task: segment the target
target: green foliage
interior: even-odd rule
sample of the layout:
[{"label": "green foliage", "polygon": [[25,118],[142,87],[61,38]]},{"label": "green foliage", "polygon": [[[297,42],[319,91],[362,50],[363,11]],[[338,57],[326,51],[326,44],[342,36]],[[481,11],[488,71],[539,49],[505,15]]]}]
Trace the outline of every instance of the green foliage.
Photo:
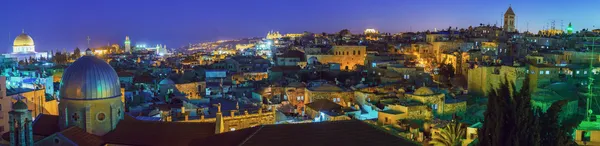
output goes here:
[{"label": "green foliage", "polygon": [[455,122],[448,124],[445,128],[441,129],[439,133],[434,133],[430,142],[430,144],[434,145],[435,146],[459,146],[461,145],[461,141],[466,132],[464,127],[461,123]]},{"label": "green foliage", "polygon": [[570,136],[571,129],[577,124],[562,125],[558,117],[563,107],[568,101],[558,101],[552,104],[550,108],[544,114],[540,108],[536,109],[532,108],[528,85],[529,79],[527,78],[524,82],[523,87],[519,93],[511,93],[509,87],[515,91],[514,84],[506,82],[497,90],[491,92],[488,101],[488,108],[485,114],[485,120],[483,126],[479,131],[479,145],[484,146],[503,146],[507,145],[522,146],[555,146],[570,145],[574,144]]}]

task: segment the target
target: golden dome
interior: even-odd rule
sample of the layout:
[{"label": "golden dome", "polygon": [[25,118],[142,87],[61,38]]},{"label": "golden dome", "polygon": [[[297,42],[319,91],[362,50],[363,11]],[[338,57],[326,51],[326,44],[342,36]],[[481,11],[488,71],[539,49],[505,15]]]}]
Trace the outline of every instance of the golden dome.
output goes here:
[{"label": "golden dome", "polygon": [[32,38],[28,35],[24,33],[21,34],[15,38],[14,42],[14,46],[34,46],[34,42]]},{"label": "golden dome", "polygon": [[435,93],[434,91],[427,87],[421,87],[417,89],[414,93],[414,95],[418,95],[422,96],[429,95],[434,95]]}]

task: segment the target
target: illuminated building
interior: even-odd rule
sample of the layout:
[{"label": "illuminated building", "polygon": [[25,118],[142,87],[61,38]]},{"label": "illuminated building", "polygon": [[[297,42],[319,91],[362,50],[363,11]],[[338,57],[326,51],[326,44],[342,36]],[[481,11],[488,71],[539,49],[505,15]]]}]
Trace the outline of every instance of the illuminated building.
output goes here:
[{"label": "illuminated building", "polygon": [[256,45],[254,44],[236,44],[236,50],[241,50],[239,51],[247,49],[252,48]]},{"label": "illuminated building", "polygon": [[510,5],[509,7],[505,13],[504,16],[504,23],[503,27],[504,31],[509,32],[514,32],[516,31],[515,24],[515,18],[516,16]]},{"label": "illuminated building", "polygon": [[306,56],[308,64],[312,65],[319,63],[323,64],[336,63],[340,63],[342,70],[355,70],[358,65],[364,66],[366,57],[367,55],[366,50],[366,46],[334,46],[331,50],[329,54],[307,54]]},{"label": "illuminated building", "polygon": [[6,94],[6,77],[2,76],[0,76],[0,133],[4,133],[9,131],[9,122],[8,117],[7,117],[11,107],[12,103],[11,98],[7,97]]},{"label": "illuminated building", "polygon": [[323,81],[314,81],[310,83],[309,84],[309,85],[305,91],[305,97],[309,100],[304,100],[305,104],[306,104],[319,100],[324,99],[329,100],[344,107],[347,107],[351,105],[347,104],[352,100],[351,97],[354,97],[354,92],[343,89],[335,85],[330,84]]},{"label": "illuminated building", "polygon": [[367,40],[378,40],[379,38],[378,39],[379,32],[377,30],[373,29],[367,29],[364,31],[364,35],[365,35]]},{"label": "illuminated building", "polygon": [[548,36],[552,36],[559,35],[564,33],[563,30],[557,29],[548,29],[544,30],[540,30],[539,32],[539,35]]},{"label": "illuminated building", "polygon": [[37,58],[35,59],[43,58],[47,58],[48,54],[45,52],[36,52],[34,42],[31,36],[27,35],[23,30],[23,33],[19,35],[14,39],[13,46],[13,52],[10,54],[6,54],[4,55],[11,58],[15,58],[18,60],[23,60],[31,58]]},{"label": "illuminated building", "polygon": [[298,38],[304,36],[304,34],[299,33],[301,34],[289,33],[284,36],[287,37],[294,39],[294,38]]},{"label": "illuminated building", "polygon": [[272,31],[268,32],[268,33],[266,37],[266,39],[270,39],[270,40],[282,38],[282,35],[277,31]]},{"label": "illuminated building", "polygon": [[124,43],[125,45],[125,53],[130,53],[131,51],[131,43],[128,36],[127,35]]}]

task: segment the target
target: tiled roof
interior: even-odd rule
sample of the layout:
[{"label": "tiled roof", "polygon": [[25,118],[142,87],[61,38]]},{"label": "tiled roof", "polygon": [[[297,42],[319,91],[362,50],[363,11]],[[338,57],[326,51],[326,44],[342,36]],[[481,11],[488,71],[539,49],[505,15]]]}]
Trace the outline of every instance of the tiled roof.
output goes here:
[{"label": "tiled roof", "polygon": [[317,146],[331,146],[336,145],[343,146],[365,146],[369,145],[376,146],[386,146],[390,145],[399,146],[411,146],[416,144],[396,136],[388,134],[360,121],[353,120],[343,121],[297,124],[267,125],[224,133],[203,138],[196,139],[190,142],[189,145],[209,145],[232,146],[237,145],[246,146],[271,145],[284,146],[302,146],[306,145]]},{"label": "tiled roof", "polygon": [[173,122],[160,122],[150,121],[128,120],[121,120],[118,124],[115,130],[112,131],[103,136],[103,138],[107,144],[135,145],[154,146],[179,146],[186,145],[193,139],[208,137],[215,134],[215,123],[195,123]]},{"label": "tiled roof", "polygon": [[324,99],[320,99],[313,102],[307,104],[306,106],[309,107],[314,110],[319,111],[326,111],[337,110],[341,110],[342,106],[329,100]]},{"label": "tiled roof", "polygon": [[33,134],[36,135],[45,136],[49,136],[58,132],[60,132],[59,124],[58,123],[59,117],[56,115],[52,115],[40,114],[36,119],[33,124],[32,126]]},{"label": "tiled roof", "polygon": [[62,131],[58,134],[62,135],[67,138],[74,143],[78,145],[85,146],[100,146],[105,144],[101,137],[88,133],[84,130],[76,126],[73,126]]}]

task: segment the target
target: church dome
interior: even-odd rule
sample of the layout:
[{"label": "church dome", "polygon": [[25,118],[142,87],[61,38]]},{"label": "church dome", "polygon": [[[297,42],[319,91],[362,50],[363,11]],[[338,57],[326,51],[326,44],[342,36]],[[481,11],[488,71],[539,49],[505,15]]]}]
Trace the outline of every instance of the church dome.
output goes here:
[{"label": "church dome", "polygon": [[121,96],[119,79],[115,70],[108,64],[104,61],[94,56],[88,55],[79,58],[67,68],[63,74],[60,86],[60,98],[83,100],[90,100],[116,97]]},{"label": "church dome", "polygon": [[161,85],[173,85],[176,83],[170,79],[166,78],[162,80],[158,83]]},{"label": "church dome", "polygon": [[34,46],[34,42],[32,38],[28,35],[24,33],[23,33],[19,35],[15,38],[13,45],[16,46]]},{"label": "church dome", "polygon": [[21,100],[16,100],[18,101],[14,103],[12,107],[13,110],[28,110],[28,105],[27,107],[26,103]]},{"label": "church dome", "polygon": [[432,95],[436,93],[434,91],[427,87],[421,87],[417,89],[414,93],[414,95]]}]

